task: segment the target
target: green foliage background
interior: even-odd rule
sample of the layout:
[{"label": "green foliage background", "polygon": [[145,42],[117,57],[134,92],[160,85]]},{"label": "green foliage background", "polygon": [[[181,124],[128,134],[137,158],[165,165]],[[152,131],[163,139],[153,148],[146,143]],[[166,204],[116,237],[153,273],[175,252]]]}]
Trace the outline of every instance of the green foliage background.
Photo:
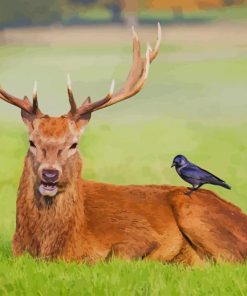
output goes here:
[{"label": "green foliage background", "polygon": [[[0,0],[0,29],[7,27],[29,26],[36,25],[34,26],[54,24],[81,24],[110,23],[113,21],[122,22],[124,15],[124,10],[122,6],[122,0],[74,0],[44,0],[40,1],[34,0]],[[160,11],[147,9],[145,5],[145,1],[139,1],[139,9],[135,12],[142,23],[155,23],[157,18],[163,23],[175,23],[179,21],[193,23],[212,22],[219,19],[230,20],[242,19],[246,17],[246,0],[240,1],[234,0],[228,1],[222,9],[215,9],[196,11],[184,11],[182,19],[176,20],[172,11]],[[119,6],[121,16],[116,15],[116,10]],[[241,4],[241,6],[229,6],[235,4]]]}]

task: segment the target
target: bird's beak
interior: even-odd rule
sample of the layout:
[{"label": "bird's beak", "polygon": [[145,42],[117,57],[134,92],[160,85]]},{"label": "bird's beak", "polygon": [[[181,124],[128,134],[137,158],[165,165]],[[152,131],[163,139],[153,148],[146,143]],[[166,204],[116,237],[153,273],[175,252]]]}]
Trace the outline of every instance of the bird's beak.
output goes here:
[{"label": "bird's beak", "polygon": [[171,168],[175,166],[175,163],[172,163]]}]

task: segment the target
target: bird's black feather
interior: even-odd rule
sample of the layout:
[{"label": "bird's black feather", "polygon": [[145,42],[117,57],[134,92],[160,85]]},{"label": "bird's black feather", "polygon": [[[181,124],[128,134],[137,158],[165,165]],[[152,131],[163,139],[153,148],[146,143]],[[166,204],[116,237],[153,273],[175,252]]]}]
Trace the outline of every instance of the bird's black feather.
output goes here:
[{"label": "bird's black feather", "polygon": [[212,176],[218,180],[225,183],[226,182],[215,175],[210,172],[206,170],[201,168],[201,167],[194,165],[196,164],[191,163],[192,165],[198,168],[206,173],[210,174]]}]

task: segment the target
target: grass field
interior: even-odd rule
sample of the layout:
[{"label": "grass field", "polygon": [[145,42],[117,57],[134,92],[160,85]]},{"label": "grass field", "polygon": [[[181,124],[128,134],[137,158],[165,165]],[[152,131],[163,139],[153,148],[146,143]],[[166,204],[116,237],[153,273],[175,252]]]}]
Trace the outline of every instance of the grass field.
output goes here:
[{"label": "grass field", "polygon": [[[84,178],[119,184],[146,184],[150,183],[167,184],[185,184],[170,167],[172,159],[176,154],[181,153],[222,178],[232,185],[232,191],[204,186],[215,190],[223,197],[235,203],[247,212],[246,178],[247,174],[247,123],[246,114],[247,102],[246,98],[247,88],[247,24],[243,23],[238,25],[224,24],[195,27],[167,27],[158,61],[152,64],[149,80],[144,90],[135,98],[94,114],[90,124],[83,137],[80,146],[85,162]],[[0,101],[1,128],[0,134],[0,295],[218,295],[247,295],[247,265],[208,265],[202,268],[187,268],[180,266],[164,265],[152,262],[133,262],[129,263],[116,261],[109,264],[100,263],[93,267],[74,264],[38,262],[27,256],[15,260],[11,253],[11,241],[15,226],[15,209],[16,193],[24,157],[28,144],[25,128],[21,121],[19,111]],[[79,101],[89,95],[94,99],[101,98],[107,92],[111,79],[115,78],[119,87],[127,74],[131,59],[130,35],[120,28],[108,28],[104,37],[107,41],[103,43],[102,36],[96,35],[100,28],[88,29],[66,29],[66,36],[60,36],[62,28],[55,28],[48,32],[43,29],[23,33],[23,40],[20,39],[21,33],[15,30],[5,32],[5,43],[0,46],[0,83],[13,94],[21,96],[31,94],[33,80],[37,78],[39,85],[39,100],[42,111],[55,115],[66,113],[68,109],[68,101],[65,89],[65,79],[67,71],[71,74],[75,93]],[[139,29],[144,41],[155,39],[155,28]],[[87,39],[96,39],[92,45]],[[65,42],[71,38],[71,43]]]}]

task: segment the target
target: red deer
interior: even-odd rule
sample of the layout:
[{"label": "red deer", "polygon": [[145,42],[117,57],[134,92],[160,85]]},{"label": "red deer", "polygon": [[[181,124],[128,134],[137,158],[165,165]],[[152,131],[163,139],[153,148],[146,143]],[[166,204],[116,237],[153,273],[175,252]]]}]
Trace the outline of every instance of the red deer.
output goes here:
[{"label": "red deer", "polygon": [[68,95],[71,108],[66,115],[59,117],[51,117],[42,113],[39,108],[36,89],[34,90],[32,105],[28,98],[20,99],[0,88],[0,98],[20,108],[22,118],[28,129],[30,147],[27,153],[18,191],[16,221],[16,230],[13,240],[13,252],[16,257],[26,252],[38,258],[72,260],[93,263],[99,260],[109,260],[114,257],[126,259],[145,259],[188,264],[192,265],[202,263],[208,259],[218,261],[223,260],[243,262],[247,255],[247,216],[237,207],[208,190],[198,190],[189,198],[184,193],[187,188],[166,185],[120,186],[84,180],[81,176],[83,164],[77,146],[79,139],[93,112],[134,96],[141,90],[147,77],[150,63],[156,58],[160,47],[161,32],[159,26],[157,43],[153,50],[148,46],[145,58],[141,57],[139,40],[135,31],[133,41],[133,64],[125,84],[115,93],[112,86],[106,97],[93,103],[89,97],[79,108],[75,102],[70,82],[68,84]]}]

